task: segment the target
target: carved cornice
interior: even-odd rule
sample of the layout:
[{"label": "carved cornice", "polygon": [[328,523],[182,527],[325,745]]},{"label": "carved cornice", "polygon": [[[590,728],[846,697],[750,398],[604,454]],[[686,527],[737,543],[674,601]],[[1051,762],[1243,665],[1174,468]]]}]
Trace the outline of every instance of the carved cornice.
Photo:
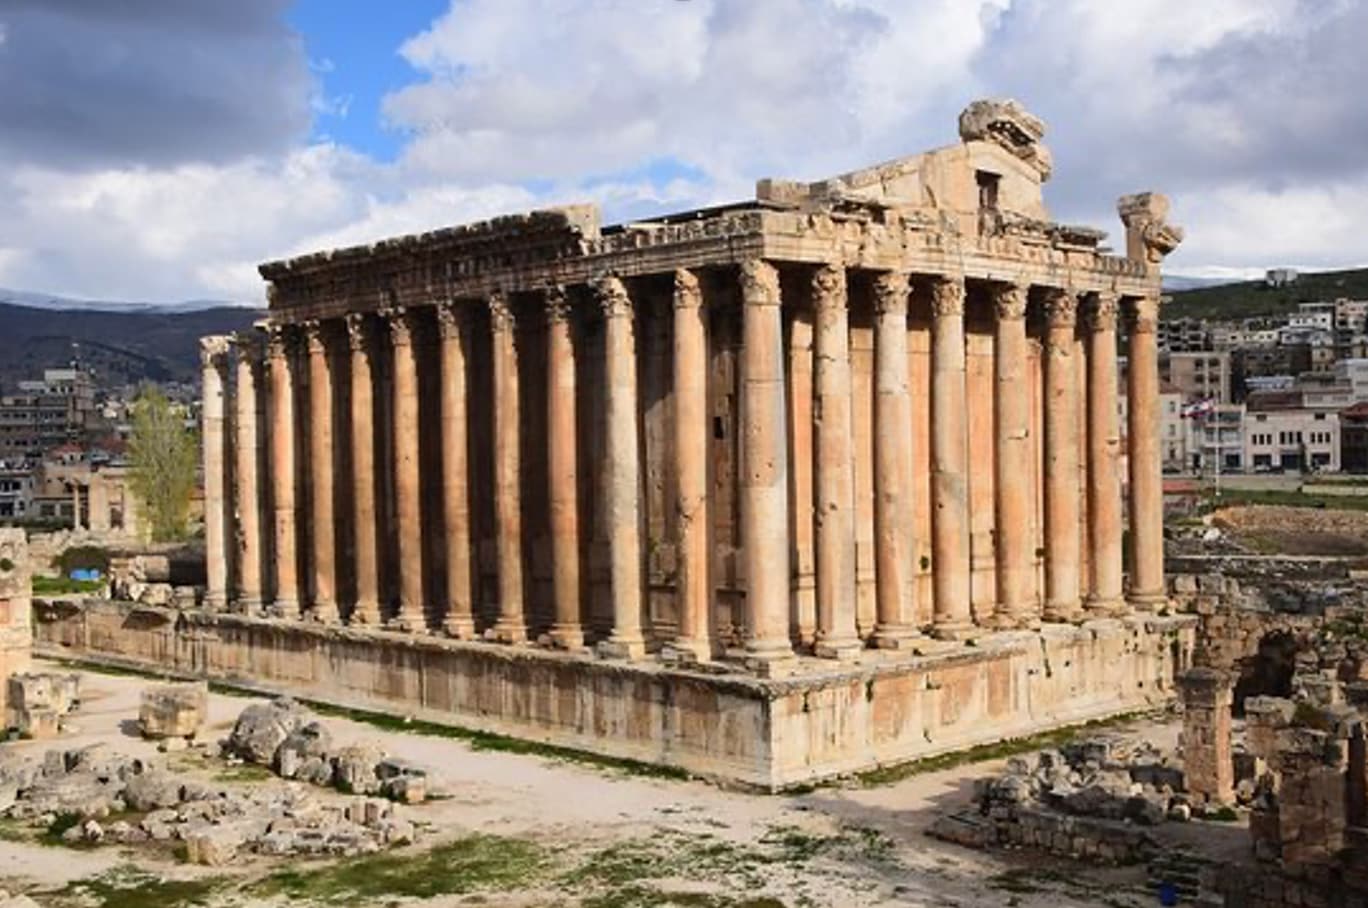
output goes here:
[{"label": "carved cornice", "polygon": [[1139,333],[1148,334],[1157,334],[1160,311],[1160,300],[1158,296],[1130,297],[1127,308],[1127,321],[1129,331],[1133,334]]},{"label": "carved cornice", "polygon": [[744,305],[753,306],[779,306],[781,301],[779,278],[777,268],[762,259],[747,259],[740,264],[740,278]]},{"label": "carved cornice", "polygon": [[931,309],[934,317],[963,317],[965,309],[965,286],[963,280],[945,277],[937,277],[930,282]]},{"label": "carved cornice", "polygon": [[994,287],[993,302],[999,321],[1012,321],[1024,319],[1028,302],[1029,286],[1024,284],[1005,284]]},{"label": "carved cornice", "polygon": [[702,295],[700,281],[695,273],[687,269],[680,268],[674,271],[674,306],[678,309],[696,309],[702,305]]},{"label": "carved cornice", "polygon": [[554,325],[569,323],[573,310],[570,299],[563,285],[550,285],[543,292],[545,311],[548,324]]},{"label": "carved cornice", "polygon": [[604,275],[593,282],[592,287],[595,299],[605,319],[631,317],[631,300],[625,285],[621,279],[614,275]]},{"label": "carved cornice", "polygon": [[910,290],[909,274],[898,271],[887,271],[878,273],[874,280],[873,287],[874,306],[877,315],[906,315]]},{"label": "carved cornice", "polygon": [[1087,328],[1092,332],[1111,331],[1116,331],[1119,306],[1119,297],[1113,292],[1095,292],[1088,294],[1088,303],[1085,311]]},{"label": "carved cornice", "polygon": [[1050,327],[1074,328],[1077,324],[1078,298],[1074,292],[1060,288],[1048,288],[1045,293],[1044,300],[1044,310],[1047,322]]}]

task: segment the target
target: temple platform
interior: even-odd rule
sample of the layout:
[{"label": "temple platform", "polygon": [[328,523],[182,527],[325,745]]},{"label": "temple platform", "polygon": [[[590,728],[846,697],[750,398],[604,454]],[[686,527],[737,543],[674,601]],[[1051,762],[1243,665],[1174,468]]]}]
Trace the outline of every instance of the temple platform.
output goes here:
[{"label": "temple platform", "polygon": [[952,644],[927,641],[921,651],[869,651],[850,663],[802,657],[765,679],[724,662],[693,667],[671,666],[654,657],[627,663],[533,647],[455,641],[439,637],[95,600],[34,602],[35,655],[213,681],[345,707],[401,715],[673,768],[722,783],[773,791],[1164,704],[1176,695],[1175,676],[1190,665],[1196,619],[1147,615],[995,633]]}]

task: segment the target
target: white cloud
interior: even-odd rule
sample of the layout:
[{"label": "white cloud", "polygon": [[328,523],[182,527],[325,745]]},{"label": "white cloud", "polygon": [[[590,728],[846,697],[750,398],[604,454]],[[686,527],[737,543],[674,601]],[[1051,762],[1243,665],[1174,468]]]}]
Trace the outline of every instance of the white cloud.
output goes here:
[{"label": "white cloud", "polygon": [[[1368,259],[1368,164],[1358,152],[1368,140],[1368,110],[1357,100],[1368,66],[1356,43],[1368,26],[1368,0],[1135,0],[1125,5],[1095,0],[689,0],[462,0],[399,49],[418,77],[386,98],[385,117],[409,137],[397,162],[382,164],[350,149],[316,141],[280,152],[270,141],[251,153],[163,163],[160,155],[75,169],[33,153],[0,167],[0,283],[99,298],[262,297],[254,265],[262,260],[550,204],[597,199],[613,219],[744,198],[758,176],[813,178],[954,141],[957,112],[973,97],[1010,94],[1047,118],[1058,170],[1046,194],[1058,217],[1117,230],[1113,201],[1120,193],[1150,188],[1169,191],[1190,238],[1171,263],[1186,273],[1255,269],[1278,263],[1344,265]],[[265,92],[262,104],[311,105],[314,113],[345,114],[347,103],[306,78],[293,102]],[[296,45],[297,70],[324,78],[332,61],[309,62]]]}]

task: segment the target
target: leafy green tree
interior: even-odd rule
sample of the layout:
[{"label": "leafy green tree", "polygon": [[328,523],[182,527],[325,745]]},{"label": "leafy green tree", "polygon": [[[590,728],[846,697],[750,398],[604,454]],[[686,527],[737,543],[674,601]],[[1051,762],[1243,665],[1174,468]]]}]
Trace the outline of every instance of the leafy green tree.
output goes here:
[{"label": "leafy green tree", "polygon": [[196,485],[199,451],[196,433],[186,426],[184,418],[156,386],[146,386],[132,406],[132,431],[129,448],[131,490],[141,504],[154,541],[176,541],[186,538],[190,503]]}]

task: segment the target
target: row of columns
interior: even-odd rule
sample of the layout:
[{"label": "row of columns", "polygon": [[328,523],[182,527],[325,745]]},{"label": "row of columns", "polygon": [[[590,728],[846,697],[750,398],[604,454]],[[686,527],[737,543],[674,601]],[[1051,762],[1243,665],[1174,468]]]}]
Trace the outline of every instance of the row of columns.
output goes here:
[{"label": "row of columns", "polygon": [[[1117,296],[1043,288],[1045,603],[1036,608],[1030,482],[1033,450],[1026,320],[1030,287],[1008,283],[991,285],[995,311],[995,438],[996,609],[984,622],[1003,629],[1123,611],[1120,431],[1117,422]],[[339,621],[332,456],[334,381],[325,325],[304,324],[308,374],[309,582],[296,576],[295,368],[288,327],[270,326],[262,389],[250,339],[239,342],[232,448],[236,590],[229,591],[224,475],[226,348],[206,342],[204,362],[208,604]],[[752,259],[739,266],[742,319],[740,492],[745,583],[745,659],[760,670],[792,655],[790,608],[789,434],[780,281],[774,264]],[[845,659],[864,648],[856,627],[854,440],[846,270],[829,264],[813,273],[813,449],[816,655]],[[911,476],[912,409],[907,350],[909,274],[886,272],[875,275],[874,461],[877,647],[898,648],[918,639]],[[931,310],[932,633],[953,640],[975,631],[970,602],[970,467],[963,279],[923,279]],[[633,305],[623,281],[608,276],[592,286],[604,325],[605,480],[599,510],[606,523],[613,631],[598,645],[605,656],[636,659],[645,653],[641,475]],[[682,269],[674,274],[673,376],[678,633],[666,648],[684,658],[716,655],[709,629],[713,589],[710,566],[707,318],[698,274]],[[575,349],[566,294],[556,287],[545,293],[548,488],[554,615],[547,642],[572,650],[582,646]],[[519,340],[509,302],[498,292],[488,298],[493,399],[493,464],[498,616],[485,636],[512,644],[526,641],[520,490]],[[446,588],[440,627],[456,639],[474,637],[471,493],[467,460],[469,318],[461,305],[437,306]],[[1131,603],[1146,607],[1163,598],[1155,298],[1129,298]],[[418,433],[419,387],[412,312],[383,312],[392,351],[393,513],[402,565],[390,626],[411,631],[426,627],[421,564],[423,541]],[[379,517],[373,319],[356,313],[346,318],[350,360],[352,539],[357,596],[348,620],[359,625],[381,622]],[[1080,426],[1076,325],[1081,299],[1086,319],[1086,421]],[[257,449],[267,434],[270,515],[262,514]],[[1080,450],[1086,450],[1086,533],[1080,523]],[[271,426],[265,434],[257,424],[258,399],[264,392]],[[1080,583],[1083,537],[1090,549],[1088,583]],[[268,520],[272,539],[268,571],[263,535]]]}]

